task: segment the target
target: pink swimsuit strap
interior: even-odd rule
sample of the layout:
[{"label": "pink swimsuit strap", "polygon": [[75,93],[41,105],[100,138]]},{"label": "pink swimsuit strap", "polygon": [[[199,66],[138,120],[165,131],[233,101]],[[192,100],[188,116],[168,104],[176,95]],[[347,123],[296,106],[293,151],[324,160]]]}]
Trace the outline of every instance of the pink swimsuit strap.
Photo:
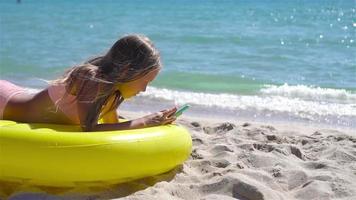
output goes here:
[{"label": "pink swimsuit strap", "polygon": [[77,101],[76,96],[70,94],[66,92],[65,85],[52,85],[48,87],[48,92],[49,96],[57,108],[58,109],[66,115],[69,119],[77,124],[80,124],[80,121],[78,111]]}]

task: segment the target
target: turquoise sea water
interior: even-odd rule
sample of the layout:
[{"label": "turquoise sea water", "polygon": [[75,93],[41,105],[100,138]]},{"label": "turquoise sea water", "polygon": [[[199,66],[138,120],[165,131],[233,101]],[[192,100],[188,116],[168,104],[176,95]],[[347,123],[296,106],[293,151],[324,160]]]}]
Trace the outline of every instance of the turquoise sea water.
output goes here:
[{"label": "turquoise sea water", "polygon": [[71,1],[23,0],[21,4],[11,1],[1,0],[0,5],[0,55],[1,79],[7,79],[24,86],[32,88],[42,88],[45,84],[39,79],[51,79],[57,77],[68,67],[82,62],[93,56],[102,54],[121,36],[128,33],[143,33],[152,39],[162,54],[164,69],[158,78],[143,96],[180,103],[188,103],[205,108],[217,108],[241,115],[281,118],[355,127],[356,115],[356,4],[354,0],[297,0],[211,1],[116,1],[112,0],[94,1],[75,0]]}]

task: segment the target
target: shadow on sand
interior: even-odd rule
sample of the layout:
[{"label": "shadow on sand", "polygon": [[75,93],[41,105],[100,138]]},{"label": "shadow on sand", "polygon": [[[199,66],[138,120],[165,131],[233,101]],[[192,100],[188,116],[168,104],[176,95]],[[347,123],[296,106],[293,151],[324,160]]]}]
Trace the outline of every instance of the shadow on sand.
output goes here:
[{"label": "shadow on sand", "polygon": [[180,165],[173,169],[163,174],[158,175],[144,178],[124,183],[106,186],[101,186],[82,188],[62,188],[42,186],[29,186],[17,183],[0,182],[0,200],[40,200],[44,199],[49,200],[83,200],[106,199],[111,199],[124,197],[132,194],[138,191],[143,190],[159,182],[164,181],[170,182],[175,176],[175,175],[181,172],[184,166]]}]

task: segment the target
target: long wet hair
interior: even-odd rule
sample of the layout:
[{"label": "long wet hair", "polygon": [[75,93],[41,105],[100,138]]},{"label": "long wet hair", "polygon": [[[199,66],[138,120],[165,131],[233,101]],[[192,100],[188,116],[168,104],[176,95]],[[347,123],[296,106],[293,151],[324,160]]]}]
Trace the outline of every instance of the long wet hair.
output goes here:
[{"label": "long wet hair", "polygon": [[[160,56],[158,51],[150,40],[146,36],[133,34],[125,36],[118,40],[105,55],[96,57],[83,64],[73,67],[66,72],[63,77],[54,81],[54,84],[64,84],[68,94],[71,94],[76,96],[77,101],[84,103],[90,103],[92,104],[85,119],[85,123],[80,125],[86,131],[90,131],[97,122],[100,116],[106,113],[101,113],[103,106],[110,106],[109,111],[117,109],[124,99],[119,91],[114,87],[118,83],[124,83],[136,80],[144,76],[154,70],[161,68]],[[115,98],[111,105],[106,105],[111,98]]]}]

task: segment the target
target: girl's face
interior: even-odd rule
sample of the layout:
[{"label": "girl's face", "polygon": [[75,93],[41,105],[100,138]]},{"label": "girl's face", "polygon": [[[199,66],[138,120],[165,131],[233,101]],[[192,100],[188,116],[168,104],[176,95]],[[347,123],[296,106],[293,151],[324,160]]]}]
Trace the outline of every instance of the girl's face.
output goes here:
[{"label": "girl's face", "polygon": [[144,76],[136,80],[124,83],[121,83],[117,85],[117,89],[121,92],[122,97],[125,99],[135,96],[142,91],[146,91],[146,88],[149,83],[155,79],[159,72],[159,69],[155,69]]}]

